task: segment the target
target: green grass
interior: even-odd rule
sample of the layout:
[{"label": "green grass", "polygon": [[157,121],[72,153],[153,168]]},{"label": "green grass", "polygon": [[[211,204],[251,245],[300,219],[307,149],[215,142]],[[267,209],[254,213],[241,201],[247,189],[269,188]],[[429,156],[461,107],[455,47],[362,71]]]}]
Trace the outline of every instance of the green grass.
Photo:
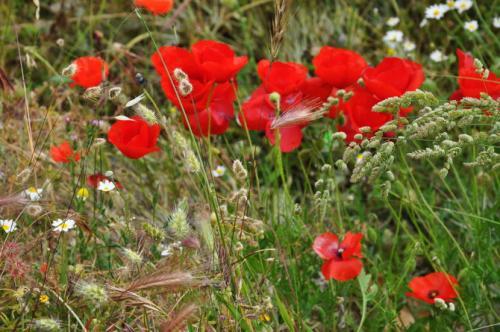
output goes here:
[{"label": "green grass", "polygon": [[[234,1],[234,8],[219,1],[193,0],[171,28],[166,26],[171,16],[153,17],[143,12],[141,21],[128,1],[73,1],[71,10],[59,11],[42,2],[40,21],[35,20],[35,6],[24,1],[8,0],[0,4],[0,67],[12,83],[15,91],[0,91],[0,219],[17,219],[18,231],[0,235],[0,249],[14,241],[20,250],[16,259],[26,270],[23,277],[13,277],[6,255],[0,256],[0,331],[33,330],[36,319],[49,317],[58,320],[63,330],[80,331],[83,325],[95,332],[114,326],[117,330],[160,331],[191,303],[198,308],[187,321],[189,331],[235,330],[358,331],[404,330],[398,318],[412,316],[410,331],[493,331],[500,322],[498,285],[500,184],[499,167],[464,167],[463,162],[471,162],[489,145],[498,151],[498,142],[476,141],[455,158],[445,179],[438,174],[447,158],[412,160],[406,153],[434,145],[435,136],[395,145],[393,171],[395,179],[387,196],[384,192],[385,175],[372,182],[350,183],[350,173],[333,166],[346,149],[342,142],[325,140],[326,134],[335,130],[335,120],[321,119],[304,130],[305,141],[296,152],[281,155],[258,132],[247,133],[233,122],[226,135],[197,140],[183,127],[179,110],[175,112],[164,96],[149,59],[156,45],[177,44],[188,46],[198,39],[207,38],[228,42],[240,54],[248,54],[250,62],[238,76],[238,102],[242,103],[258,84],[255,63],[269,54],[273,1]],[[470,51],[495,73],[500,67],[498,30],[491,23],[500,6],[500,1],[480,2],[464,14],[448,13],[444,20],[418,27],[428,1],[310,1],[295,1],[279,58],[309,65],[316,48],[329,44],[352,48],[374,64],[388,53],[381,39],[389,28],[383,24],[391,15],[401,18],[399,28],[418,45],[412,57],[424,65],[427,79],[422,89],[433,93],[443,104],[456,86],[456,46]],[[146,104],[160,115],[163,128],[160,140],[161,152],[136,161],[125,158],[111,144],[97,144],[108,130],[91,125],[91,120],[102,119],[106,124],[123,111],[119,103],[107,100],[98,105],[81,98],[81,90],[69,88],[60,73],[74,58],[92,53],[102,56],[111,65],[110,84],[121,86],[129,98],[148,92]],[[357,279],[342,283],[320,279],[321,260],[311,249],[314,238],[327,230],[341,235],[348,231],[363,233],[364,272]],[[445,271],[457,277],[460,285],[456,312],[443,311],[405,297],[410,279],[434,271]],[[174,249],[172,256],[161,258],[162,245],[180,240],[169,225],[173,212],[183,202],[199,248]],[[85,203],[74,197],[88,174],[112,170],[125,189],[108,194],[92,190]],[[72,136],[83,156],[81,162],[67,167],[51,163],[48,147]],[[447,133],[456,140],[460,133],[498,135],[498,102],[496,114]],[[46,189],[37,215],[27,203],[3,204],[2,198],[14,196],[31,186]],[[188,172],[183,152],[173,132],[182,134],[202,166],[198,173]],[[95,298],[78,291],[82,281],[93,282],[106,288],[108,295],[99,307]],[[59,236],[51,230],[51,221],[69,215],[78,221],[78,228]],[[235,159],[241,160],[248,171],[248,178],[240,181],[230,169]],[[186,273],[177,283],[166,280],[147,286],[156,273],[166,278],[179,271]],[[433,63],[428,56],[436,48],[450,56],[442,63]],[[469,19],[477,19],[481,28],[473,35],[461,27]],[[224,164],[228,171],[223,178],[211,177],[211,169]],[[149,82],[143,88],[134,82],[135,72],[141,72]],[[234,196],[241,188],[247,191],[247,204]],[[140,254],[139,262],[123,252],[124,247]],[[25,113],[29,111],[33,148],[32,152]],[[124,300],[116,289],[129,289],[133,294]],[[26,66],[26,54],[36,61],[36,67]],[[39,303],[40,294],[49,295],[49,303]],[[48,263],[48,274],[39,272],[43,263]],[[65,39],[63,48],[56,44],[59,38]],[[18,52],[24,61],[21,69]]]}]

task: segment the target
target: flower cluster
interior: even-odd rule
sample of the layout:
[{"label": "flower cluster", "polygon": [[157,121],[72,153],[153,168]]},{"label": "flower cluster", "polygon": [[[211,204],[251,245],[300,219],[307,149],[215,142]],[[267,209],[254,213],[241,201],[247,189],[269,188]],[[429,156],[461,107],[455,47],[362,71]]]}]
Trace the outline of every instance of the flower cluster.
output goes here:
[{"label": "flower cluster", "polygon": [[[332,279],[343,282],[356,278],[361,272],[363,268],[362,257],[362,249],[361,240],[363,236],[361,233],[355,233],[347,232],[344,237],[343,241],[340,242],[338,236],[330,232],[326,232],[316,237],[312,246],[317,255],[323,260],[323,264],[321,268],[322,275],[327,280]],[[421,277],[416,277],[411,280],[408,286],[411,290],[406,295],[430,304],[434,304],[442,309],[448,309],[453,312],[455,308],[453,302],[458,295],[456,288],[458,284],[457,280],[451,275],[441,272],[434,272]]]},{"label": "flower cluster", "polygon": [[[307,80],[307,68],[301,64],[290,62],[281,62],[277,61],[272,63],[268,60],[261,60],[258,64],[257,69],[258,75],[262,83],[252,94],[248,100],[242,106],[242,111],[239,117],[239,123],[245,128],[249,130],[260,131],[265,131],[268,139],[274,144],[275,142],[275,131],[271,129],[271,125],[274,119],[282,112],[287,112],[294,108],[304,107],[304,103],[308,95],[308,90],[314,91],[313,85],[322,84],[318,81]],[[284,152],[289,152],[295,149],[301,144],[302,138],[302,129],[306,123],[300,123],[295,125],[282,128],[279,129],[280,141],[280,149]],[[326,91],[327,95],[330,91]]]},{"label": "flower cluster", "polygon": [[[402,95],[406,92],[415,90],[419,88],[425,79],[423,70],[421,65],[410,60],[394,57],[386,57],[376,67],[367,67],[360,76],[361,82],[349,86],[346,90],[354,94],[347,102],[340,103],[337,109],[345,114],[345,123],[338,128],[347,135],[347,141],[352,141],[365,136],[369,137],[386,123],[394,118],[392,114],[374,112],[372,109],[377,103],[385,99]],[[398,116],[403,117],[413,110],[410,108],[400,108]]]},{"label": "flower cluster", "polygon": [[438,20],[444,17],[446,13],[453,10],[457,10],[461,14],[466,11],[470,9],[473,5],[473,0],[449,0],[443,4],[434,4],[426,8],[425,15],[426,19],[431,19]]},{"label": "flower cluster", "polygon": [[182,111],[184,124],[189,129],[197,136],[207,136],[213,134],[222,134],[228,129],[230,120],[234,117],[233,103],[236,98],[235,92],[236,88],[235,76],[246,64],[248,60],[246,56],[237,57],[231,47],[223,43],[210,40],[202,40],[192,45],[191,50],[178,47],[168,46],[161,47],[151,58],[154,66],[161,79],[161,85],[165,94],[170,101]]}]

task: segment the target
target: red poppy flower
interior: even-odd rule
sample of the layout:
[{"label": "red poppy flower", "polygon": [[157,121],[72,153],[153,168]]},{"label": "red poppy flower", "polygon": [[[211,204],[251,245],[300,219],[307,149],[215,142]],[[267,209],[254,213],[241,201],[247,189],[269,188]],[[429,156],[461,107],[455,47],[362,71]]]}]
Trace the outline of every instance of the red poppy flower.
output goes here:
[{"label": "red poppy flower", "polygon": [[[163,46],[151,58],[153,64],[157,72],[161,78],[161,85],[165,94],[170,101],[179,108],[182,107],[188,114],[196,111],[205,109],[209,104],[208,100],[213,87],[213,81],[206,81],[201,68],[196,61],[192,53],[186,49],[170,46]],[[180,68],[188,77],[189,82],[192,86],[192,92],[187,95],[183,96],[180,92],[179,86],[180,82],[175,76],[174,71]]]},{"label": "red poppy flower", "polygon": [[454,98],[467,97],[479,98],[481,93],[486,93],[495,99],[500,98],[500,79],[493,73],[491,71],[486,79],[480,74],[476,73],[476,69],[474,63],[474,59],[470,54],[466,53],[459,49],[455,50],[459,61],[458,78],[459,89],[462,96],[455,94]]},{"label": "red poppy flower", "polygon": [[452,94],[451,94],[449,98],[450,100],[454,100],[459,101],[464,97],[460,89],[455,90]]},{"label": "red poppy flower", "polygon": [[[307,78],[307,68],[301,64],[290,62],[274,62],[272,63],[268,60],[261,60],[258,64],[257,69],[258,75],[262,81],[262,85],[257,88],[246,102],[242,106],[242,111],[239,115],[239,123],[250,130],[266,131],[266,136],[272,144],[275,144],[275,129],[271,129],[271,124],[276,117],[276,107],[270,100],[270,96],[274,91],[280,94],[280,112],[284,113],[297,108],[307,98],[311,99],[326,98],[325,88],[323,86],[321,90],[316,91],[321,82],[310,82]],[[280,128],[280,148],[282,152],[290,152],[297,148],[301,143],[303,135],[301,129],[308,123],[301,123],[300,125],[294,124]]]},{"label": "red poppy flower", "polygon": [[[272,122],[276,116],[276,110],[274,105],[270,100],[270,94],[266,92],[263,85],[254,91],[250,98],[242,106],[242,111],[239,115],[239,123],[250,130],[264,131],[271,144],[275,145],[275,130],[270,128]],[[299,125],[287,126],[279,129],[280,133],[280,150],[285,153],[293,151],[300,146],[303,137],[302,130],[305,124]],[[295,105],[299,104],[302,100],[302,92],[298,91],[287,94],[281,98],[281,106],[282,112],[286,112]]]},{"label": "red poppy flower", "polygon": [[368,90],[379,99],[385,99],[396,96],[400,96],[408,91],[413,91],[420,87],[425,78],[421,65],[409,60],[393,57],[386,57],[375,67],[370,67],[365,70],[362,77],[365,85]]},{"label": "red poppy flower", "polygon": [[301,88],[301,90],[305,98],[317,99],[322,101],[326,101],[328,97],[336,93],[337,89],[330,84],[324,81],[318,77],[307,78],[306,80]]},{"label": "red poppy flower", "polygon": [[113,182],[118,189],[123,189],[123,187],[120,182],[114,180],[106,176],[101,173],[96,173],[87,177],[87,183],[90,187],[95,188],[97,188],[100,182],[104,180],[109,180],[107,181]]},{"label": "red poppy flower", "polygon": [[423,301],[430,304],[433,304],[438,297],[446,302],[451,302],[459,295],[454,287],[458,286],[458,281],[451,275],[441,272],[434,272],[424,276],[413,278],[408,285],[412,292],[407,292],[406,296],[412,297]]},{"label": "red poppy flower", "polygon": [[50,150],[50,153],[53,160],[58,163],[68,163],[72,161],[79,161],[80,159],[80,154],[76,152],[74,152],[69,142],[65,141],[58,146],[52,146]]},{"label": "red poppy flower", "polygon": [[339,89],[348,87],[356,82],[359,78],[364,70],[368,65],[361,55],[351,50],[336,48],[328,46],[324,46],[314,58],[313,63],[316,75],[326,82]]},{"label": "red poppy flower", "polygon": [[242,111],[239,115],[239,122],[241,125],[249,130],[261,131],[266,130],[267,124],[275,117],[275,108],[273,104],[269,99],[269,95],[262,85],[255,90],[247,101],[242,104]]},{"label": "red poppy flower", "polygon": [[159,48],[158,52],[156,52],[151,56],[151,60],[157,72],[162,78],[167,76],[166,68],[168,70],[173,79],[174,77],[174,70],[178,68],[185,72],[188,75],[189,79],[203,80],[203,74],[193,55],[190,51],[183,48],[172,46],[164,46]]},{"label": "red poppy flower", "polygon": [[[227,82],[216,86],[209,106],[202,110],[187,115],[190,127],[194,135],[199,136],[217,135],[222,134],[228,129],[230,121],[234,118],[234,112],[233,103],[235,99],[234,89],[231,83]],[[186,123],[184,117],[183,118],[186,128],[189,128]]]},{"label": "red poppy flower", "polygon": [[332,278],[339,281],[346,281],[357,277],[363,268],[363,263],[358,258],[362,258],[361,245],[362,234],[347,232],[342,242],[340,244],[338,237],[334,234],[327,232],[320,235],[314,240],[313,249],[324,261],[323,265],[321,269],[323,275],[327,280]]},{"label": "red poppy flower", "polygon": [[[280,134],[280,151],[286,153],[291,152],[296,149],[300,146],[303,138],[302,127],[303,126],[296,125],[292,126],[283,127],[278,129]],[[268,126],[266,129],[266,136],[269,140],[272,145],[276,144],[275,143],[275,131]]]},{"label": "red poppy flower", "polygon": [[73,61],[72,66],[75,66],[73,75],[70,78],[74,81],[69,85],[72,87],[77,85],[86,88],[94,87],[100,85],[102,81],[106,79],[109,73],[109,69],[107,64],[104,60],[99,57],[93,57],[90,56],[86,57],[81,57]]},{"label": "red poppy flower", "polygon": [[157,145],[157,141],[160,133],[160,126],[157,124],[150,125],[139,116],[135,116],[128,120],[119,120],[112,125],[108,133],[108,140],[114,145],[126,156],[132,159],[137,159],[142,157],[147,154],[160,150]]},{"label": "red poppy flower", "polygon": [[257,66],[257,71],[267,93],[278,92],[282,98],[289,93],[298,91],[307,79],[307,68],[301,64],[290,62],[281,62],[277,61],[272,63],[268,60],[265,59],[260,61]]},{"label": "red poppy flower", "polygon": [[189,81],[192,86],[192,92],[184,96],[180,93],[179,84],[176,80],[173,80],[174,87],[169,79],[165,77],[161,79],[161,86],[167,98],[179,109],[183,109],[187,114],[191,114],[195,112],[200,111],[208,107],[210,96],[214,89],[214,85],[213,82],[204,82],[193,79],[189,79]]},{"label": "red poppy flower", "polygon": [[193,55],[204,74],[206,80],[222,83],[230,80],[247,64],[248,60],[247,56],[236,57],[234,52],[230,46],[220,42],[209,40],[203,40],[196,43],[191,47]]},{"label": "red poppy flower", "polygon": [[359,128],[366,126],[370,126],[373,133],[374,132],[387,122],[392,119],[392,115],[389,113],[372,112],[372,107],[380,101],[376,98],[366,89],[357,86],[351,90],[355,94],[347,101],[341,107],[347,117],[351,127],[355,132],[359,132]]},{"label": "red poppy flower", "polygon": [[174,1],[172,0],[135,0],[135,5],[138,7],[143,7],[155,15],[167,14],[166,13],[170,12],[173,7]]}]

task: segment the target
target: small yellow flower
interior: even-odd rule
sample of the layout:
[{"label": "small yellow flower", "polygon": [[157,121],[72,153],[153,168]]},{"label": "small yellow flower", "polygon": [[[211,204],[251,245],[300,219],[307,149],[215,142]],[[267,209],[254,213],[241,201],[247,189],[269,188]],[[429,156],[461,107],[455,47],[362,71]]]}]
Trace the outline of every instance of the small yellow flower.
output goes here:
[{"label": "small yellow flower", "polygon": [[87,188],[83,187],[77,190],[76,197],[81,200],[84,201],[89,197],[89,190]]},{"label": "small yellow flower", "polygon": [[261,321],[266,322],[270,322],[271,320],[271,318],[269,314],[265,313],[264,313],[260,315],[259,318]]},{"label": "small yellow flower", "polygon": [[387,50],[387,54],[388,56],[392,56],[396,54],[396,53],[395,49],[391,48],[388,48]]},{"label": "small yellow flower", "polygon": [[47,304],[48,304],[49,300],[49,297],[45,294],[41,294],[39,298],[40,303]]}]

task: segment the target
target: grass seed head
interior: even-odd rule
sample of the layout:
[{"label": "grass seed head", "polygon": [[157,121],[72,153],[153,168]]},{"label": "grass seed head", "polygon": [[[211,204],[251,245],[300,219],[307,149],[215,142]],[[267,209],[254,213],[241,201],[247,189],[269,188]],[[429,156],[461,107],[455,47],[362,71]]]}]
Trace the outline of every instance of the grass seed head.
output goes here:
[{"label": "grass seed head", "polygon": [[100,307],[104,305],[108,302],[108,295],[106,289],[98,284],[90,282],[80,281],[76,286],[76,290],[79,295],[83,298],[90,304],[96,307]]},{"label": "grass seed head", "polygon": [[51,318],[41,318],[34,321],[34,326],[37,331],[49,332],[60,331],[60,324],[58,321]]}]

